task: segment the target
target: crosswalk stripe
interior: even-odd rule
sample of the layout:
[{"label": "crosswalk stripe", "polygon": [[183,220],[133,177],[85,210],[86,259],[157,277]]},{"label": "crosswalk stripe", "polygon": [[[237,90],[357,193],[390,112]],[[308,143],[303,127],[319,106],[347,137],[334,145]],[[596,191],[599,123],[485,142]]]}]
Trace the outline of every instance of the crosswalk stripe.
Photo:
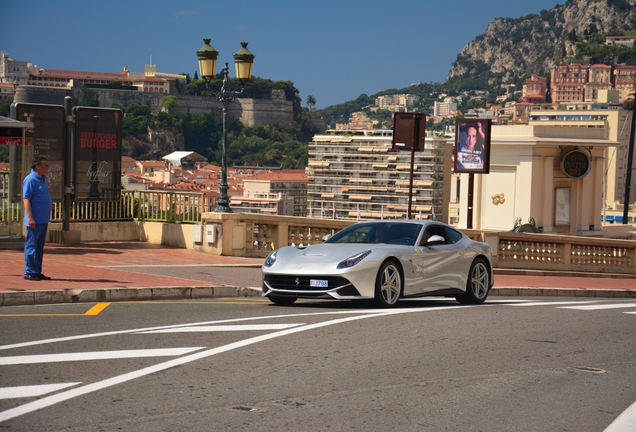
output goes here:
[{"label": "crosswalk stripe", "polygon": [[0,357],[0,365],[13,365],[26,364],[49,363],[77,361],[132,358],[178,356],[190,353],[206,347],[193,347],[190,348],[151,349],[106,351],[96,352],[83,352],[55,354],[32,355],[14,356]]},{"label": "crosswalk stripe", "polygon": [[636,307],[636,303],[617,303],[613,304],[604,304],[590,305],[576,306],[572,306],[560,307],[564,309],[585,310],[598,310],[609,309],[628,308],[632,308]]},{"label": "crosswalk stripe", "polygon": [[56,384],[36,385],[26,386],[8,387],[0,388],[0,399],[35,397],[50,393],[70,387],[81,384],[81,382],[73,382],[71,383],[62,383]]},{"label": "crosswalk stripe", "polygon": [[171,333],[205,332],[246,331],[280,330],[282,330],[293,327],[303,325],[303,323],[298,323],[296,324],[272,324],[250,325],[228,325],[206,326],[197,326],[173,328],[164,329],[142,332],[137,334]]}]

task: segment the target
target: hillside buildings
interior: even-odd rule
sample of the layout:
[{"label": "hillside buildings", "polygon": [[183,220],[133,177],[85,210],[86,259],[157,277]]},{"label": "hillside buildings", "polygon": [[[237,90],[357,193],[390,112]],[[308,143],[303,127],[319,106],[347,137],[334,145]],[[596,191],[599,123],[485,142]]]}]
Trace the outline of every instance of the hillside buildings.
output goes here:
[{"label": "hillside buildings", "polygon": [[392,95],[385,95],[377,97],[375,101],[375,106],[380,109],[387,110],[394,112],[406,112],[408,108],[414,106],[419,102],[420,98],[419,96],[408,94],[394,94]]},{"label": "hillside buildings", "polygon": [[[310,146],[310,158],[307,169],[308,180],[307,193],[309,217],[330,217],[354,219],[406,218],[408,211],[408,205],[411,159],[411,152],[391,151],[392,130],[362,130],[345,133],[329,129],[323,134],[315,135]],[[445,138],[427,137],[425,151],[415,153],[411,217],[441,216],[444,209],[442,198]]]},{"label": "hillside buildings", "polygon": [[636,66],[626,65],[619,65],[613,68],[609,65],[599,64],[589,65],[579,64],[557,66],[551,73],[551,99],[552,103],[573,102],[596,102],[602,90],[617,90],[619,94],[619,103],[631,98],[636,84]]}]

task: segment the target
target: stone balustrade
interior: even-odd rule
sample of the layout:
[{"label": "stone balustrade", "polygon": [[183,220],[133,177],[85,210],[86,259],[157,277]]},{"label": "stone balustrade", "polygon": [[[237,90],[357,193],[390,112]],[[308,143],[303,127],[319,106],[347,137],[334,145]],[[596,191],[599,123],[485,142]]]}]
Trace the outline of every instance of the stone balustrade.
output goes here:
[{"label": "stone balustrade", "polygon": [[484,234],[485,241],[490,244],[493,249],[493,264],[496,268],[500,268],[563,271],[574,271],[608,273],[636,274],[636,240],[541,234],[499,232]]}]

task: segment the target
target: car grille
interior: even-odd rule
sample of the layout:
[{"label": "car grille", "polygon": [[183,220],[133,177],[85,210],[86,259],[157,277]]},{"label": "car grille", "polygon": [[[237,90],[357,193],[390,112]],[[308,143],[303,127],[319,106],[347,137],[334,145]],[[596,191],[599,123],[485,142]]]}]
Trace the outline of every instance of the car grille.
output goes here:
[{"label": "car grille", "polygon": [[[290,290],[317,291],[325,291],[350,285],[350,283],[345,277],[331,276],[302,276],[280,275],[265,275],[265,282],[274,289]],[[310,286],[310,280],[327,280],[327,287],[314,287]]]}]

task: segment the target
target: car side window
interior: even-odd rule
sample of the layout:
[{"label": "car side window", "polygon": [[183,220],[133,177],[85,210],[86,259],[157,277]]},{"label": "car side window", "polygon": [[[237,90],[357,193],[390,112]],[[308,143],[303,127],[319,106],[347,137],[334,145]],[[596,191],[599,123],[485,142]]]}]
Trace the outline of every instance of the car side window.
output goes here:
[{"label": "car side window", "polygon": [[446,238],[449,243],[453,244],[459,242],[463,237],[462,233],[452,229],[446,228],[446,232],[447,234]]}]

